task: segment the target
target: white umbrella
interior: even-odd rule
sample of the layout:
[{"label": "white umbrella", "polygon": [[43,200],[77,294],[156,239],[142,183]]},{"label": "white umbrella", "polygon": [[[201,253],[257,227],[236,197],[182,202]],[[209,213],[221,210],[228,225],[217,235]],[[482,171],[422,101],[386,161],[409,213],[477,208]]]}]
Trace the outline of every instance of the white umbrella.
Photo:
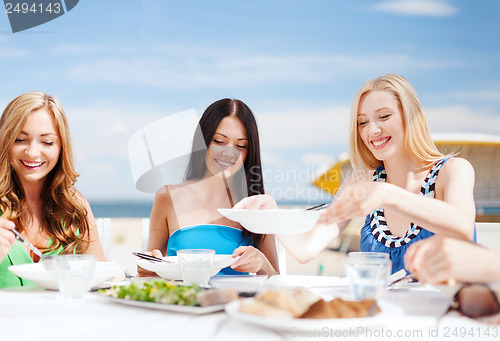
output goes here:
[{"label": "white umbrella", "polygon": [[[195,132],[201,135],[201,130],[198,124],[199,118],[194,108],[167,116],[159,120],[145,126],[135,133],[130,137],[128,146],[130,163],[133,177],[136,187],[140,191],[150,193],[154,193],[162,186],[169,184],[180,184],[184,179],[185,173],[192,151],[192,144]],[[206,149],[206,146],[199,146],[195,152]]]}]

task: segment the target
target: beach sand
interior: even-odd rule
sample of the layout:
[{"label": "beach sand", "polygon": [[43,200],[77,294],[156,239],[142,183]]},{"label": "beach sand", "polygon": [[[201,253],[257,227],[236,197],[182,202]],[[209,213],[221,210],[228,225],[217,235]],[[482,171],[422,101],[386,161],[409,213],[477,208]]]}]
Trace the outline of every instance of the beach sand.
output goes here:
[{"label": "beach sand", "polygon": [[[289,275],[316,275],[341,276],[344,274],[344,262],[347,251],[355,251],[359,242],[359,228],[356,232],[356,227],[350,227],[355,225],[351,224],[345,232],[324,251],[306,264],[302,264],[297,261],[287,251],[286,264],[286,273]],[[134,275],[136,272],[136,256],[132,255],[132,251],[146,251],[143,245],[142,226],[143,222],[143,218],[111,218],[111,239],[109,247],[108,261],[122,262],[127,264],[127,274]],[[345,250],[342,252],[334,251],[331,249],[337,249],[343,246]],[[341,244],[345,241],[344,245]]]}]

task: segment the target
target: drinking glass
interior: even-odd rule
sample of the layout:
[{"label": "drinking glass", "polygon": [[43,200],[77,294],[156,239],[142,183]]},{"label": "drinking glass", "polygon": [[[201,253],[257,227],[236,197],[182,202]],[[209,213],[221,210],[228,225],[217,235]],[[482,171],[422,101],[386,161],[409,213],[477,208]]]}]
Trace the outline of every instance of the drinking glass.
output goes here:
[{"label": "drinking glass", "polygon": [[211,249],[185,249],[176,251],[183,280],[186,285],[190,285],[195,284],[199,286],[208,286],[208,283],[211,276],[215,254],[215,250]]},{"label": "drinking glass", "polygon": [[346,276],[348,277],[352,291],[356,299],[360,300],[369,299],[377,299],[383,289],[386,285],[392,268],[392,263],[387,253],[371,252],[350,252],[346,261],[345,266]]},{"label": "drinking glass", "polygon": [[76,255],[61,255],[54,257],[53,263],[55,268],[59,289],[64,298],[82,298],[91,288],[91,280],[93,276],[97,257],[94,255],[89,255],[80,254]]}]

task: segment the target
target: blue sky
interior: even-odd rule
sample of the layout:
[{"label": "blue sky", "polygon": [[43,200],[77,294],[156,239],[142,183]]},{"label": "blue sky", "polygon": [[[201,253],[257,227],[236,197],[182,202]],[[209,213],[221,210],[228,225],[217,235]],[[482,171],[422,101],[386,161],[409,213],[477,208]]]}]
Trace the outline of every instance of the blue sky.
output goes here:
[{"label": "blue sky", "polygon": [[135,189],[128,159],[128,138],[140,128],[167,115],[195,107],[199,115],[211,102],[226,97],[241,99],[253,109],[259,123],[267,190],[281,201],[293,199],[320,201],[324,198],[309,184],[317,172],[334,162],[339,153],[346,151],[349,108],[354,94],[367,80],[386,73],[400,73],[410,80],[420,96],[432,133],[457,132],[500,134],[500,1],[409,0],[391,1],[364,0],[348,1],[319,0],[299,1],[164,1],[80,0],[79,4],[65,15],[43,25],[15,34],[11,33],[6,13],[0,14],[0,105],[3,109],[11,99],[26,91],[39,90],[56,95],[62,102],[70,121],[78,171],[81,175],[76,187],[90,200],[152,200],[153,194],[140,193]]}]

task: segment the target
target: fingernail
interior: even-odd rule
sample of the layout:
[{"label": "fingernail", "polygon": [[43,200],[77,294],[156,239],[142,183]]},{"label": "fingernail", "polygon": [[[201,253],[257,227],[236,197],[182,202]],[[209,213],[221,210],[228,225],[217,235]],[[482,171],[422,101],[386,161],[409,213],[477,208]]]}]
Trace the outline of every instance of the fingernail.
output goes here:
[{"label": "fingernail", "polygon": [[9,220],[8,225],[10,228],[15,228],[16,227],[14,222],[10,221]]}]

